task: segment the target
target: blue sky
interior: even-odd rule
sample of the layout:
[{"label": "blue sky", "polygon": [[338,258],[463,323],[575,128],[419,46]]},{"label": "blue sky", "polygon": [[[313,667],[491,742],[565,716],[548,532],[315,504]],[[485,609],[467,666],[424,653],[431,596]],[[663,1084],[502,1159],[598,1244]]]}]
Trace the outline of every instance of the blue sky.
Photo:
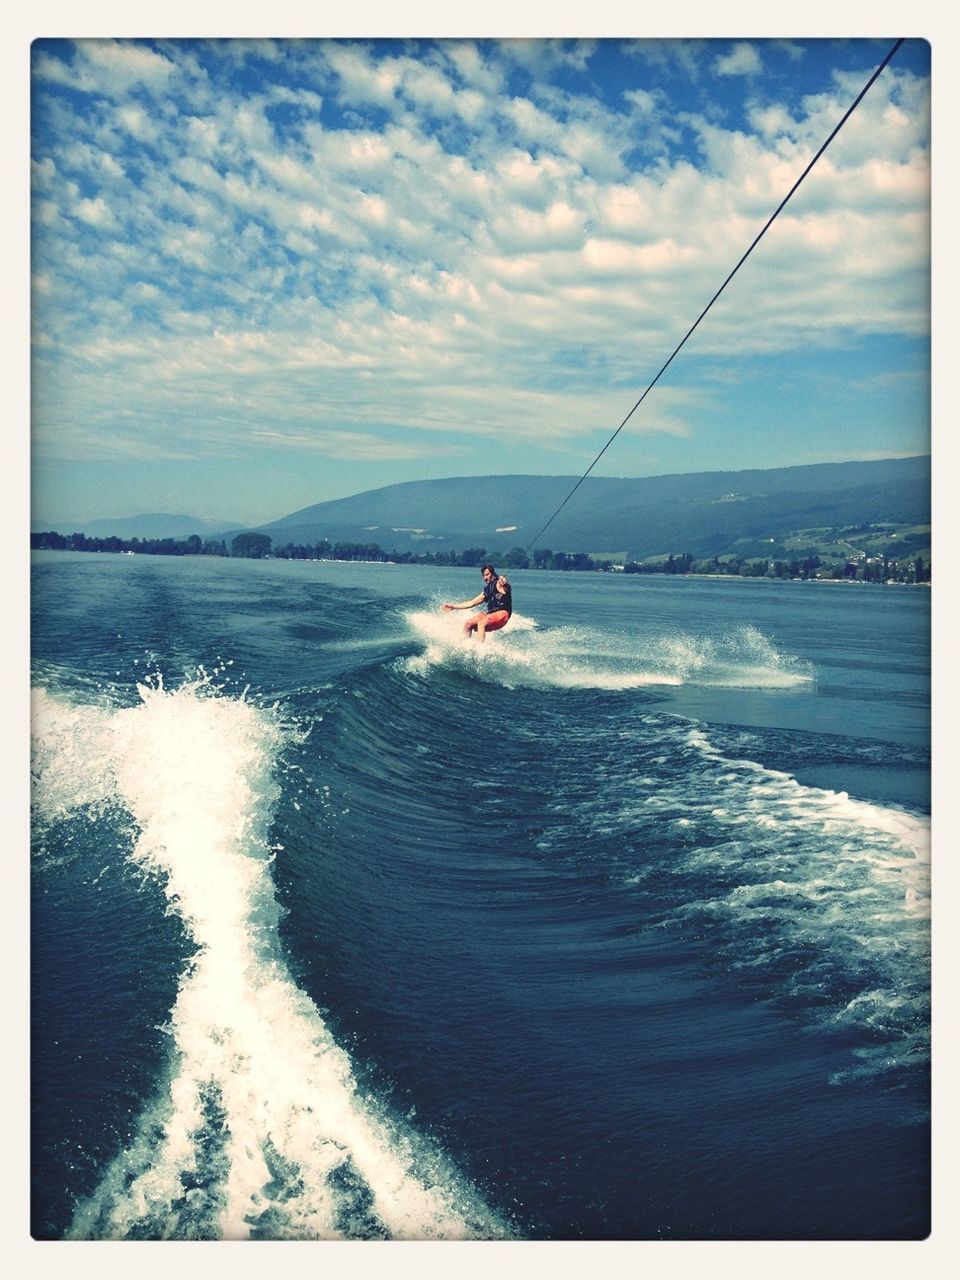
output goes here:
[{"label": "blue sky", "polygon": [[[892,40],[212,40],[119,40],[39,41],[32,46],[33,517],[52,528],[100,517],[166,510],[256,524],[310,504],[405,479],[507,473],[581,474],[647,385],[890,47]],[[631,476],[923,454],[930,449],[929,46],[909,39],[675,362],[605,456],[595,474]]]}]

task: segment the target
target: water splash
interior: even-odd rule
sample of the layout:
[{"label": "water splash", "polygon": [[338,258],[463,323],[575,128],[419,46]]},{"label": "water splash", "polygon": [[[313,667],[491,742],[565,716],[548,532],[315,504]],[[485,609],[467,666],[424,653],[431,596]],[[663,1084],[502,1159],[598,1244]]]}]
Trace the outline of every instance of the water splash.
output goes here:
[{"label": "water splash", "polygon": [[498,1238],[511,1233],[439,1152],[389,1117],[373,1098],[361,1096],[349,1057],[334,1041],[311,999],[294,984],[283,961],[278,930],[280,914],[270,868],[280,850],[270,839],[272,815],[280,795],[273,772],[290,730],[277,715],[239,697],[225,697],[205,677],[168,691],[160,680],[138,686],[139,704],[122,708],[70,704],[41,689],[34,693],[34,797],[42,822],[54,825],[79,808],[94,818],[117,805],[133,817],[137,833],[129,857],[159,880],[195,947],[166,1028],[172,1041],[169,1070],[155,1101],[142,1116],[132,1143],[109,1166],[92,1196],[78,1207],[69,1234],[73,1238]]},{"label": "water splash", "polygon": [[462,617],[432,609],[405,613],[407,625],[424,645],[423,652],[403,660],[406,671],[423,676],[439,665],[506,687],[631,689],[689,684],[750,689],[807,687],[815,676],[811,665],[781,653],[760,631],[751,626],[739,627],[723,637],[695,636],[685,633],[662,636],[612,634],[585,626],[562,626],[541,630],[534,620],[515,613],[504,630],[490,634],[482,645],[462,636]]}]

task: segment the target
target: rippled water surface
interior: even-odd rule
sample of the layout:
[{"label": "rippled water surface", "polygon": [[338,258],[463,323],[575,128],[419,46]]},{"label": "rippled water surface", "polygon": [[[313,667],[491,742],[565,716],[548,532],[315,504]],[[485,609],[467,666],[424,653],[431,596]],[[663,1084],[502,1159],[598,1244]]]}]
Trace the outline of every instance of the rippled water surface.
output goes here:
[{"label": "rippled water surface", "polygon": [[479,591],[476,570],[39,553],[34,564],[33,1235],[43,1238],[919,1238],[929,1227],[929,594],[921,589],[527,572],[514,574],[515,618],[480,649],[438,605]]}]

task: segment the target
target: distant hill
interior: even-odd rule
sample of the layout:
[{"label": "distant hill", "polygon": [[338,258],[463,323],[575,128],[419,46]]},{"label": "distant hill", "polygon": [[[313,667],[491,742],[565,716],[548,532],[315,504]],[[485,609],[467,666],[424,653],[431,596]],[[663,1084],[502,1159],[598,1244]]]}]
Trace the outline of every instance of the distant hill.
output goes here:
[{"label": "distant hill", "polygon": [[[183,539],[195,533],[206,539],[218,537],[230,529],[236,529],[236,525],[226,521],[212,521],[192,516],[160,513],[149,513],[130,517],[104,518],[56,530],[62,533],[78,532],[94,538],[118,537],[124,539],[139,538],[155,539],[168,538]],[[33,521],[33,532],[47,531],[49,526]]]},{"label": "distant hill", "polygon": [[[635,560],[685,551],[698,558],[735,552],[749,546],[776,543],[798,530],[843,528],[873,524],[922,525],[930,521],[930,457],[918,457],[758,470],[695,473],[630,479],[589,477],[536,545],[556,550],[619,554]],[[512,475],[406,482],[311,506],[258,528],[277,544],[315,544],[320,541],[374,543],[386,550],[440,551],[481,547],[492,554],[528,546],[574,485],[576,477]]]}]

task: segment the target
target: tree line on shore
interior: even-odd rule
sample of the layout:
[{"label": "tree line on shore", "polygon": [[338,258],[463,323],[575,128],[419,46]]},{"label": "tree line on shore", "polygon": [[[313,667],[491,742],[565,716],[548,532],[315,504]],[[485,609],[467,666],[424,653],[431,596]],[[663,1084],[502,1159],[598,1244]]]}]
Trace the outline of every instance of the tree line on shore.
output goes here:
[{"label": "tree line on shore", "polygon": [[386,551],[375,543],[334,542],[324,539],[313,545],[291,543],[275,546],[268,535],[244,531],[232,538],[229,549],[222,538],[203,539],[195,533],[184,539],[91,537],[78,532],[66,535],[51,531],[31,534],[31,549],[184,556],[198,555],[261,559],[315,560],[319,559],[458,567],[477,567],[489,560],[506,569],[619,572],[629,575],[661,574],[678,575],[694,574],[784,579],[819,579],[917,583],[930,582],[931,564],[920,555],[895,558],[885,555],[825,563],[818,554],[789,559],[727,556],[696,559],[687,552],[647,561],[620,561],[595,557],[583,552],[572,553],[537,547],[530,555],[518,546],[505,552],[476,548],[432,552]]}]

